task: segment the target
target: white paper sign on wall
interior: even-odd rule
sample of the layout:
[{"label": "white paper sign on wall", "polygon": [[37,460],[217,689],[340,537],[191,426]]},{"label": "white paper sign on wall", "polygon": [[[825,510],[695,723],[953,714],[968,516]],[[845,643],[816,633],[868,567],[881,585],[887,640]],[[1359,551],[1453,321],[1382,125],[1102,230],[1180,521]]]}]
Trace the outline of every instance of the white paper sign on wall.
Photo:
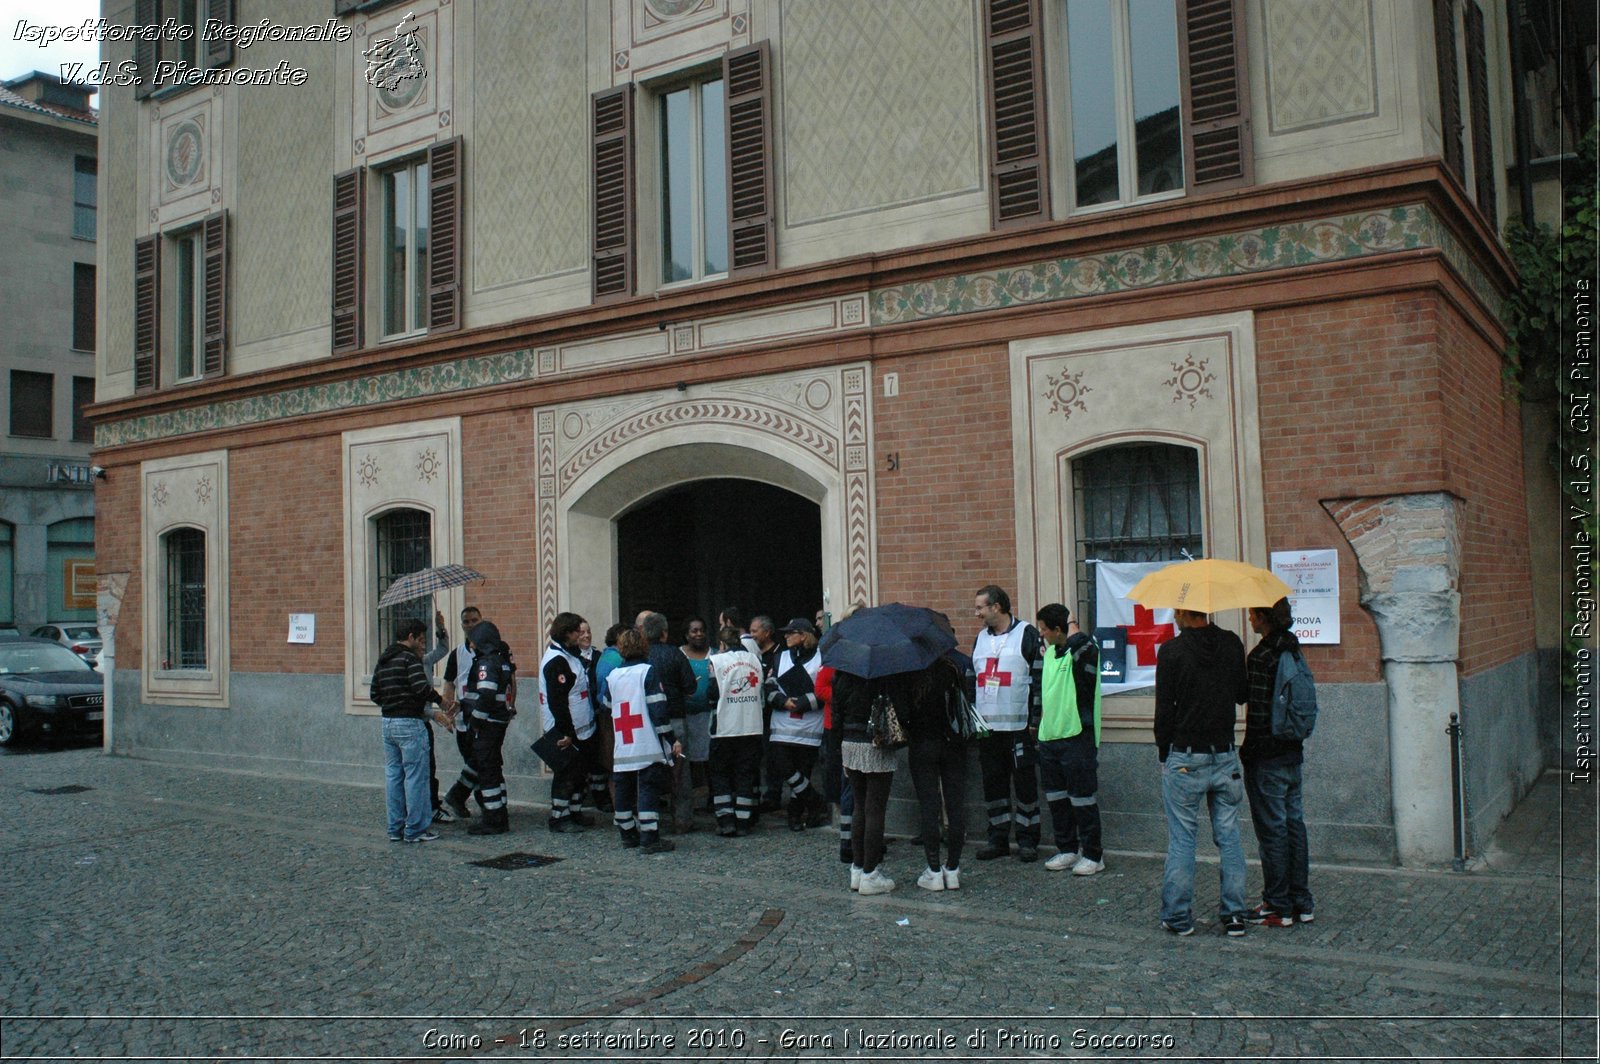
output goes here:
[{"label": "white paper sign on wall", "polygon": [[1337,644],[1341,641],[1338,562],[1338,553],[1334,548],[1291,551],[1276,551],[1271,553],[1271,570],[1291,588],[1290,602],[1294,620],[1294,633],[1302,644]]},{"label": "white paper sign on wall", "polygon": [[315,644],[315,614],[305,613],[294,613],[289,615],[289,632],[287,642],[291,644]]}]

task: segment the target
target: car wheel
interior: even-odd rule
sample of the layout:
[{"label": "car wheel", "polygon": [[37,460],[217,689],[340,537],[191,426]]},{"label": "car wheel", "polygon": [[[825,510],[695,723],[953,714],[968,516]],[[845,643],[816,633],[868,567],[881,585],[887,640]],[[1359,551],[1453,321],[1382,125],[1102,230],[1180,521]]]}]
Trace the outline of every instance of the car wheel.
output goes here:
[{"label": "car wheel", "polygon": [[20,731],[13,707],[6,701],[0,699],[0,746],[12,744],[18,737]]}]

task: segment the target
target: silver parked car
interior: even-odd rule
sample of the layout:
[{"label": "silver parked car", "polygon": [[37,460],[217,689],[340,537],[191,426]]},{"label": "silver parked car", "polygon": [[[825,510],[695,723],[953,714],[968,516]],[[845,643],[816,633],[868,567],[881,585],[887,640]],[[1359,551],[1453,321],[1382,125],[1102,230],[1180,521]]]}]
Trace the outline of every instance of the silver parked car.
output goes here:
[{"label": "silver parked car", "polygon": [[48,624],[37,627],[30,633],[32,637],[47,639],[61,644],[80,656],[92,666],[98,667],[103,641],[97,626],[91,623],[75,622],[61,622],[54,624]]}]

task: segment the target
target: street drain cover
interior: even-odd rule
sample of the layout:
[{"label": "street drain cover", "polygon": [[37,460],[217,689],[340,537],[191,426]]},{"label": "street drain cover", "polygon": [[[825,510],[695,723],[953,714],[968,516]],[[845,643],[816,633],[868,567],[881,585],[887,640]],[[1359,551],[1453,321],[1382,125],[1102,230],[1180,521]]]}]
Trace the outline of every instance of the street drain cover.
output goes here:
[{"label": "street drain cover", "polygon": [[81,793],[94,789],[83,785],[66,785],[61,787],[32,789],[33,793],[44,795],[57,795]]},{"label": "street drain cover", "polygon": [[497,857],[470,863],[477,866],[500,870],[511,870],[540,867],[563,860],[563,858],[553,856],[518,852],[514,852]]}]

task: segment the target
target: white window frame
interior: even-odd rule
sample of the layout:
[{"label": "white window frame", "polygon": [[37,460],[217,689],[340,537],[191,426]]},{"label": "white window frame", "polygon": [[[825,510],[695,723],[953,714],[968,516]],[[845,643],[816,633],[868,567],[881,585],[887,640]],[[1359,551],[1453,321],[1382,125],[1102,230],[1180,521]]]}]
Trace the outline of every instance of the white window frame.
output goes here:
[{"label": "white window frame", "polygon": [[[374,238],[378,269],[373,272],[378,289],[375,305],[378,317],[376,330],[381,342],[391,342],[425,335],[428,330],[428,277],[433,235],[429,226],[427,257],[414,273],[417,210],[421,209],[425,218],[429,213],[428,197],[431,179],[427,153],[405,156],[374,167],[378,187],[374,215]],[[390,192],[392,176],[403,171],[408,175],[408,186],[406,219],[407,251],[403,259],[405,304],[403,312],[403,327],[395,331],[389,330],[391,287],[390,229],[388,222],[392,206]],[[428,179],[419,181],[419,174],[425,173]]]},{"label": "white window frame", "polygon": [[[141,569],[147,592],[142,598],[142,625],[141,700],[151,704],[228,708],[231,662],[229,564],[229,452],[220,450],[142,462],[140,476],[141,518]],[[206,661],[204,668],[161,668],[167,647],[166,624],[167,579],[166,534],[183,527],[198,529],[205,535]],[[133,623],[124,614],[124,624]]]},{"label": "white window frame", "polygon": [[[164,320],[171,323],[171,329],[164,330],[171,338],[170,358],[171,380],[175,383],[185,383],[199,380],[204,376],[205,255],[203,226],[195,226],[167,233],[171,282],[170,289],[164,298],[170,311]],[[191,316],[191,326],[187,331],[181,328],[181,311],[186,298],[184,290],[186,281],[188,286],[187,300]],[[193,247],[193,257],[188,271],[183,268],[184,246]],[[189,345],[188,355],[190,362],[186,373],[183,364],[185,338]]]},{"label": "white window frame", "polygon": [[[1074,143],[1070,59],[1066,7],[1073,0],[1060,0],[1051,10],[1055,28],[1048,36],[1048,47],[1054,53],[1046,67],[1059,71],[1057,97],[1060,121],[1052,125],[1064,132],[1058,149],[1051,152],[1058,180],[1054,181],[1057,202],[1067,204],[1067,213],[1076,217],[1124,209],[1130,206],[1181,198],[1189,192],[1186,182],[1173,189],[1141,196],[1138,192],[1131,33],[1128,0],[1111,0],[1114,89],[1113,106],[1117,130],[1118,198],[1108,202],[1079,207],[1076,201],[1076,159]],[[1179,81],[1179,142],[1187,115],[1184,110],[1183,85]],[[1181,70],[1179,54],[1175,51],[1172,58],[1176,70]],[[1178,14],[1174,3],[1175,29]],[[1186,163],[1182,181],[1187,181]],[[1182,48],[1180,31],[1177,47]]]},{"label": "white window frame", "polygon": [[[652,87],[651,156],[653,160],[654,198],[654,267],[660,280],[659,290],[669,290],[727,278],[728,270],[712,273],[704,273],[706,241],[704,166],[703,87],[713,82],[722,84],[724,95],[723,113],[724,117],[722,164],[724,168],[723,198],[724,257],[731,260],[731,248],[726,246],[728,212],[731,208],[731,190],[727,187],[726,168],[728,131],[726,127],[726,84],[719,67],[699,70]],[[690,277],[667,281],[668,258],[665,243],[667,228],[666,140],[665,129],[667,96],[685,89],[691,90],[692,150],[691,186],[695,191],[691,208],[693,259]]]}]

